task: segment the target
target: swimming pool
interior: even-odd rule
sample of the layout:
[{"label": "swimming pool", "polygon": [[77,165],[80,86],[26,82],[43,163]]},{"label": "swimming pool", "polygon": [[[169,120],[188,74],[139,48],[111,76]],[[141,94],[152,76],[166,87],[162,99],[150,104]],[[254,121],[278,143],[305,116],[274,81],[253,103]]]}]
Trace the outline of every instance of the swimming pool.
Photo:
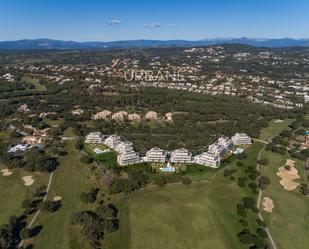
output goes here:
[{"label": "swimming pool", "polygon": [[99,149],[100,148],[95,148],[93,151],[98,155],[103,153],[105,152]]}]

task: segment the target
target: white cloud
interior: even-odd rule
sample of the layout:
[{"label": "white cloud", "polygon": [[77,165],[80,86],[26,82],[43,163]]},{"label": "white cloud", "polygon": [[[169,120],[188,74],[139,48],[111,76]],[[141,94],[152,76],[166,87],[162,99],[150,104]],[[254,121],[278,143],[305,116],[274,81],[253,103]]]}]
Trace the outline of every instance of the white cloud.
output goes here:
[{"label": "white cloud", "polygon": [[114,20],[110,20],[106,23],[109,25],[113,26],[114,25],[118,25],[124,23],[122,21],[117,19],[112,19]]},{"label": "white cloud", "polygon": [[159,28],[162,26],[158,23],[153,23],[151,24],[145,24],[143,25],[147,28]]},{"label": "white cloud", "polygon": [[171,24],[169,24],[168,27],[173,28],[177,25]]}]

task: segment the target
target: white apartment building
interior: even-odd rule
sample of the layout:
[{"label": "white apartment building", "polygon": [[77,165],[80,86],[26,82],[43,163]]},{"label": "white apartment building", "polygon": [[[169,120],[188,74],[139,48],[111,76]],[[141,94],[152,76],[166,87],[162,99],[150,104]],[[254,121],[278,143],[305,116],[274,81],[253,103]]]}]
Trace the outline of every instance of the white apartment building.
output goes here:
[{"label": "white apartment building", "polygon": [[106,138],[104,142],[104,144],[113,149],[114,149],[118,146],[117,145],[121,143],[121,139],[120,136],[119,136],[115,134],[113,135],[112,135]]},{"label": "white apartment building", "polygon": [[232,138],[232,140],[235,145],[250,144],[252,143],[251,138],[251,137],[244,133],[236,133]]},{"label": "white apartment building", "polygon": [[187,150],[183,148],[175,150],[171,153],[171,160],[169,160],[173,163],[192,163],[192,153]]},{"label": "white apartment building", "polygon": [[207,166],[214,168],[218,168],[219,167],[221,163],[221,159],[220,156],[213,154],[212,154],[208,152],[204,152],[204,153],[196,157],[196,163],[199,164]]},{"label": "white apartment building", "polygon": [[119,152],[117,153],[122,153],[127,150],[134,150],[133,143],[128,141],[123,141],[121,142],[116,146],[115,151]]},{"label": "white apartment building", "polygon": [[222,156],[227,150],[227,148],[222,146],[223,145],[217,144],[219,143],[216,143],[209,145],[208,150],[208,152],[215,155]]},{"label": "white apartment building", "polygon": [[227,149],[229,149],[234,146],[233,142],[230,138],[226,137],[221,137],[219,138],[217,143],[222,146],[226,148]]},{"label": "white apartment building", "polygon": [[146,152],[146,154],[145,161],[148,162],[166,162],[167,158],[167,154],[163,149],[157,148],[153,148]]},{"label": "white apartment building", "polygon": [[141,162],[141,160],[139,154],[133,150],[125,150],[125,151],[117,156],[117,161],[119,165],[123,166],[127,165],[134,164]]},{"label": "white apartment building", "polygon": [[86,136],[85,143],[96,144],[102,144],[103,142],[103,136],[101,132],[92,132],[90,133]]}]

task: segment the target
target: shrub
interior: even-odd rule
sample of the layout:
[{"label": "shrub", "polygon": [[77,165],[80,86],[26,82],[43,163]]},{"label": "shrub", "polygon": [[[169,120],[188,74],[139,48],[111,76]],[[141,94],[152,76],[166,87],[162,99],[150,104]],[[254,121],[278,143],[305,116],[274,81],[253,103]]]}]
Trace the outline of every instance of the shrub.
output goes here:
[{"label": "shrub", "polygon": [[41,202],[39,206],[40,210],[43,212],[48,213],[52,213],[58,210],[61,206],[61,201],[44,201],[46,202]]},{"label": "shrub", "polygon": [[245,187],[245,185],[247,178],[245,177],[242,177],[238,178],[238,185],[241,187]]},{"label": "shrub", "polygon": [[245,229],[242,232],[237,235],[238,238],[241,243],[246,244],[252,244],[253,240],[253,236],[250,234],[249,230]]},{"label": "shrub", "polygon": [[267,225],[265,222],[260,219],[257,219],[256,221],[258,225],[265,228]]},{"label": "shrub", "polygon": [[81,161],[86,164],[89,164],[93,162],[93,160],[90,156],[86,155],[82,155],[81,157]]},{"label": "shrub", "polygon": [[248,222],[245,220],[242,219],[240,220],[239,221],[241,225],[247,227],[248,226]]},{"label": "shrub", "polygon": [[254,212],[254,210],[256,207],[256,202],[254,198],[250,197],[244,197],[243,200],[243,204],[246,209],[252,209]]},{"label": "shrub", "polygon": [[258,228],[257,231],[258,236],[263,239],[267,237],[267,231],[266,233],[265,229],[262,228]]},{"label": "shrub", "polygon": [[269,160],[267,158],[263,158],[259,160],[258,159],[258,163],[261,165],[265,166],[269,164]]},{"label": "shrub", "polygon": [[183,177],[182,180],[183,184],[185,185],[189,185],[193,182],[192,181],[190,177]]}]

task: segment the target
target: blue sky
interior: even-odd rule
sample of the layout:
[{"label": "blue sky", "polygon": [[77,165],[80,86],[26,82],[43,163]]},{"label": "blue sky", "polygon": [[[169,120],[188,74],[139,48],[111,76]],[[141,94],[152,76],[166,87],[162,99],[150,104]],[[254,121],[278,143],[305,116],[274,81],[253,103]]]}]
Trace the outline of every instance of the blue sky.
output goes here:
[{"label": "blue sky", "polygon": [[0,40],[12,40],[30,38],[47,38],[83,41],[99,41],[145,39],[179,39],[196,40],[208,38],[227,37],[274,38],[290,37],[295,38],[309,38],[309,0],[185,0],[181,1],[161,0],[144,1],[140,0],[116,0],[112,1],[100,0],[0,0]]}]

